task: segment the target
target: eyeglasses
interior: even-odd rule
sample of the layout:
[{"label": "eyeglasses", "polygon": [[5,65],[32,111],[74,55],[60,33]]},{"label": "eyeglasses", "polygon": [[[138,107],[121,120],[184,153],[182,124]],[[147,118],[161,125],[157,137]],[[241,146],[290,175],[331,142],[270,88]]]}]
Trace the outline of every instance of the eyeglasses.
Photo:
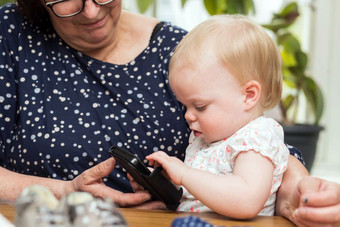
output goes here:
[{"label": "eyeglasses", "polygon": [[[74,16],[80,13],[84,8],[85,2],[87,0],[57,0],[49,2],[46,2],[46,0],[45,1],[46,6],[51,8],[52,12],[58,17],[64,18]],[[106,5],[116,0],[91,0],[96,4],[102,6]]]}]

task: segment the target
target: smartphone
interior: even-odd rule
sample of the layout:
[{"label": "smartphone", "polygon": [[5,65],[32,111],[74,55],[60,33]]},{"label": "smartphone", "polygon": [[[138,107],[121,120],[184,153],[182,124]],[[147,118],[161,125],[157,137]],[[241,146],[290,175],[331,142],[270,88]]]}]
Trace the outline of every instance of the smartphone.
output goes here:
[{"label": "smartphone", "polygon": [[138,183],[146,189],[151,195],[153,200],[159,201],[163,201],[166,205],[168,209],[172,210],[176,210],[180,202],[183,192],[183,188],[178,188],[168,179],[161,173],[163,169],[161,166],[154,169],[154,171],[150,171],[136,155],[127,150],[117,146],[112,146],[109,151],[110,155],[118,162],[120,166],[124,168],[134,179]]}]

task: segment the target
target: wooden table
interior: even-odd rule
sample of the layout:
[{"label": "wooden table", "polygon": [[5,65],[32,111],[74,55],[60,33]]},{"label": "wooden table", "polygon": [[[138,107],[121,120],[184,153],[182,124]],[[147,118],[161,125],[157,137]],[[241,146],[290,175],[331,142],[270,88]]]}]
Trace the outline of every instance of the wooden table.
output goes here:
[{"label": "wooden table", "polygon": [[[243,221],[228,218],[214,213],[196,213],[176,212],[157,210],[143,210],[127,208],[119,208],[128,223],[129,227],[154,227],[152,226],[162,227],[163,226],[170,227],[172,222],[174,218],[191,215],[197,216],[205,220],[214,225],[221,226],[229,227],[234,226],[241,226],[245,227],[252,226],[273,226],[278,227],[283,226],[287,227],[296,226],[286,219],[282,217],[276,216],[259,216],[253,219],[247,220],[241,220]],[[12,222],[14,221],[15,211],[13,205],[4,204],[0,204],[0,213]]]}]

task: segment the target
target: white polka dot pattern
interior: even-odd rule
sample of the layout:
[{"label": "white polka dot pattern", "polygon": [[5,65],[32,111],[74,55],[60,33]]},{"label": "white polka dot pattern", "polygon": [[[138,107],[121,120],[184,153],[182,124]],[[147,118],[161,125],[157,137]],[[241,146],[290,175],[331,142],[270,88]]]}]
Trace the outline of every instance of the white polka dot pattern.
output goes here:
[{"label": "white polka dot pattern", "polygon": [[[108,150],[111,145],[123,146],[137,154],[142,159],[152,151],[163,150],[182,159],[188,139],[189,133],[183,114],[181,105],[177,102],[169,87],[167,70],[171,52],[185,34],[185,31],[166,23],[151,41],[148,47],[130,63],[123,65],[115,65],[99,61],[84,55],[66,45],[55,32],[44,30],[38,26],[32,26],[18,14],[12,5],[6,5],[0,9],[0,148],[0,165],[17,172],[67,180],[72,179],[86,169],[109,157]],[[119,168],[104,180],[108,185],[123,191],[131,191],[123,170]]]}]

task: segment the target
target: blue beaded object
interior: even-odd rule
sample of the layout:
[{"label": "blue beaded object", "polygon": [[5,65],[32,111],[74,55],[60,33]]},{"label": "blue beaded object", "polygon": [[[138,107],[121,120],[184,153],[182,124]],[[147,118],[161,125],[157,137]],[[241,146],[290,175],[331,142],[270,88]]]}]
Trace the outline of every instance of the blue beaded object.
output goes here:
[{"label": "blue beaded object", "polygon": [[202,219],[198,217],[194,216],[187,216],[185,217],[181,217],[174,219],[171,225],[171,227],[214,227],[214,226]]}]

